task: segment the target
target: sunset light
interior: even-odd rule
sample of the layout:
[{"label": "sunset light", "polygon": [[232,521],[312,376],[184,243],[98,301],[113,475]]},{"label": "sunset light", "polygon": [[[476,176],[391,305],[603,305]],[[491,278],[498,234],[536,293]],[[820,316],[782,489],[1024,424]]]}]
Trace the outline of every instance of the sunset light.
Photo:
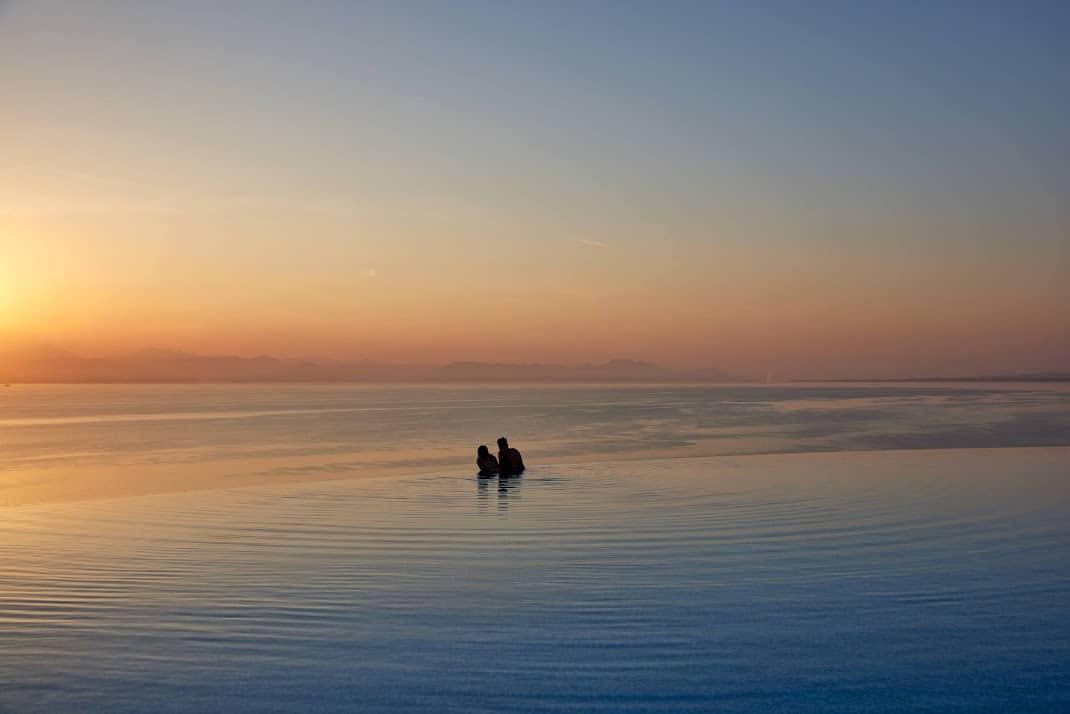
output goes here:
[{"label": "sunset light", "polygon": [[0,713],[9,714],[385,713],[725,713],[1070,712],[1070,1],[672,0],[0,0]]}]

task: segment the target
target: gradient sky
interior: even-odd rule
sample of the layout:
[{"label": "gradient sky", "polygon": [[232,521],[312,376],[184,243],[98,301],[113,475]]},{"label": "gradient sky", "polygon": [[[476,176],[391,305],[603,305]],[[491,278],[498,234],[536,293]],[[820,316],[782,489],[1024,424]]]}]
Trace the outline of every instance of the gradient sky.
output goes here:
[{"label": "gradient sky", "polygon": [[622,357],[785,377],[853,377],[1070,369],[1070,3],[601,3],[33,2],[0,2],[0,335],[44,339],[92,356],[151,346],[217,353],[323,356],[431,363],[458,359],[574,362]]}]

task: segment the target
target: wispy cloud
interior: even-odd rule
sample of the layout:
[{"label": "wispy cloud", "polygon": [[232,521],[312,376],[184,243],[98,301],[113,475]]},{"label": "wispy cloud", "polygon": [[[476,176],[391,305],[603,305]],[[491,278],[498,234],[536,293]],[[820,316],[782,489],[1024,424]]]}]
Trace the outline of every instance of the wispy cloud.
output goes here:
[{"label": "wispy cloud", "polygon": [[377,277],[377,272],[375,268],[369,268],[363,272],[362,277],[366,279],[373,279]]},{"label": "wispy cloud", "polygon": [[609,245],[606,243],[601,241],[589,239],[576,239],[576,242],[582,245],[603,249],[609,248]]}]

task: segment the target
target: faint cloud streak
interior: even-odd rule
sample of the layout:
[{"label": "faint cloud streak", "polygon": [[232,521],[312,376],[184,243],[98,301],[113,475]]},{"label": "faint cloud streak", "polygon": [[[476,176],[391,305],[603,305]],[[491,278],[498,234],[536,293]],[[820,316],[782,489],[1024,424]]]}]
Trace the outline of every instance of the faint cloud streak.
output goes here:
[{"label": "faint cloud streak", "polygon": [[608,249],[609,245],[601,241],[588,239],[575,239],[578,244],[601,249]]}]

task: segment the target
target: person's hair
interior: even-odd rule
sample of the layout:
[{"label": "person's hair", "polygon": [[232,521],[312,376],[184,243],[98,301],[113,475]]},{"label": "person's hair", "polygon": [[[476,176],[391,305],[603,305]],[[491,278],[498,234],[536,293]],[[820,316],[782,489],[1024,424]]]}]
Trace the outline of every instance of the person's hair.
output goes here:
[{"label": "person's hair", "polygon": [[477,450],[477,454],[480,456],[484,456],[489,455],[489,448],[485,445],[480,445]]},{"label": "person's hair", "polygon": [[508,447],[508,442],[506,437],[502,436],[497,439],[497,443],[500,448],[504,448]]}]

